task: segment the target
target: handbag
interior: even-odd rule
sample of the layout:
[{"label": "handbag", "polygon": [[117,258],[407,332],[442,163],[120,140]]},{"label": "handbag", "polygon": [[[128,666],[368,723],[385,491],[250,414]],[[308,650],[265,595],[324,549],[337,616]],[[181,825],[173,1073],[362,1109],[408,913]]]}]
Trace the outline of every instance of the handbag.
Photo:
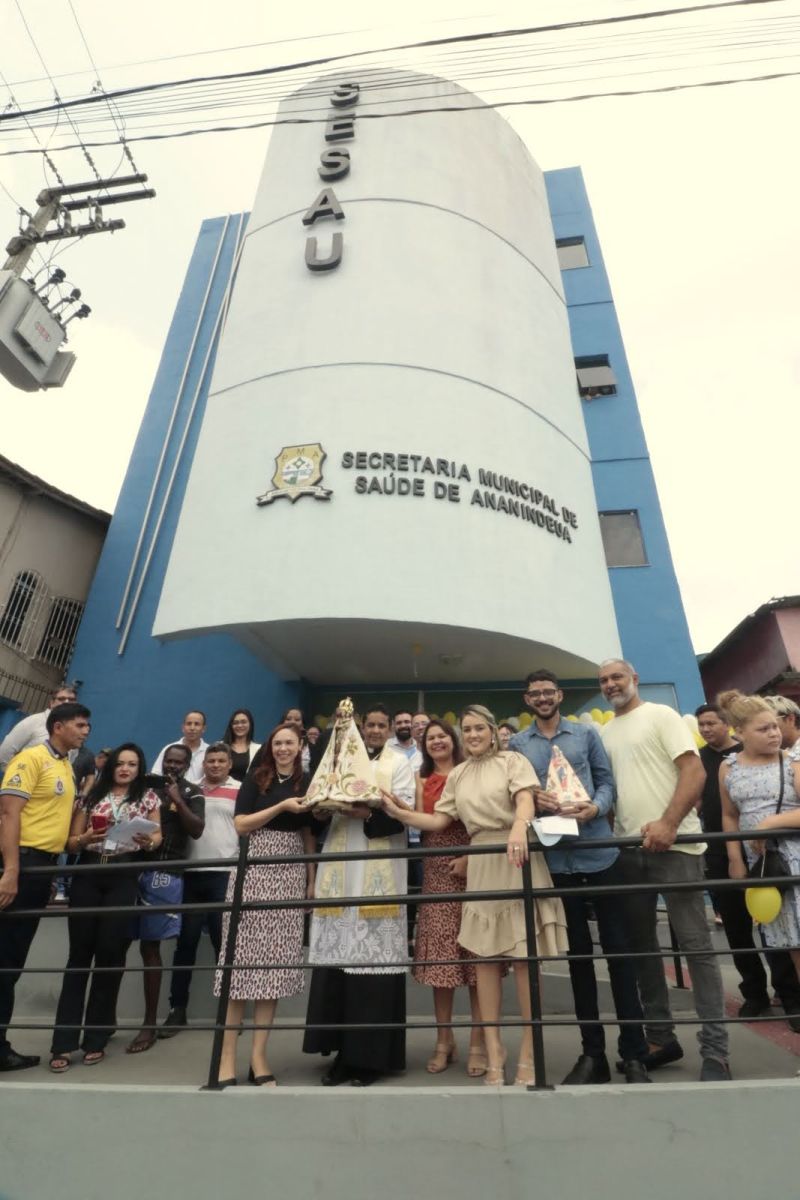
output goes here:
[{"label": "handbag", "polygon": [[[748,870],[748,877],[753,879],[778,877],[787,874],[787,869],[776,843],[773,839],[771,844],[767,842],[764,853],[756,860]],[[776,809],[776,815],[780,813],[784,797],[785,777],[783,755],[779,751],[779,766],[780,778],[779,797]],[[782,894],[794,886],[790,881],[775,883],[775,888]]]}]

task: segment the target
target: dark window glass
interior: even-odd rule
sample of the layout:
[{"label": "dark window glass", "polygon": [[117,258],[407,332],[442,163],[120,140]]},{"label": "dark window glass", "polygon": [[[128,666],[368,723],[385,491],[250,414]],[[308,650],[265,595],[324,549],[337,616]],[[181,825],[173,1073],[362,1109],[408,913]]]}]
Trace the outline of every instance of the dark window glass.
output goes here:
[{"label": "dark window glass", "polygon": [[607,567],[631,567],[648,565],[638,514],[634,509],[628,511],[606,512],[599,513],[601,531]]},{"label": "dark window glass", "polygon": [[13,647],[19,644],[23,625],[41,580],[35,571],[22,571],[16,577],[7,602],[0,616],[0,639]]},{"label": "dark window glass", "polygon": [[591,399],[601,396],[615,395],[617,391],[616,378],[609,364],[608,355],[581,356],[575,359],[579,394],[582,398]]},{"label": "dark window glass", "polygon": [[84,606],[77,601],[57,597],[52,603],[40,645],[37,657],[47,664],[61,668],[67,667]]},{"label": "dark window glass", "polygon": [[555,239],[559,264],[562,271],[577,268],[586,267],[590,265],[584,239],[582,236]]}]

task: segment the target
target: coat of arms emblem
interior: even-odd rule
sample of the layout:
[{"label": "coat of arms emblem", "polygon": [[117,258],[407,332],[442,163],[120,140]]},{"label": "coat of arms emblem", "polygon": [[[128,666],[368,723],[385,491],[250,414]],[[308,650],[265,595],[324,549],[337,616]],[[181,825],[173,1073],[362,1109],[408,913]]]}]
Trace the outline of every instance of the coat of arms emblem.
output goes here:
[{"label": "coat of arms emblem", "polygon": [[320,500],[328,500],[332,493],[330,489],[321,486],[322,474],[322,464],[326,457],[325,451],[319,443],[284,447],[275,459],[275,471],[271,481],[274,486],[255,498],[259,506],[270,504],[277,498],[286,497],[293,503],[300,497],[308,495]]}]

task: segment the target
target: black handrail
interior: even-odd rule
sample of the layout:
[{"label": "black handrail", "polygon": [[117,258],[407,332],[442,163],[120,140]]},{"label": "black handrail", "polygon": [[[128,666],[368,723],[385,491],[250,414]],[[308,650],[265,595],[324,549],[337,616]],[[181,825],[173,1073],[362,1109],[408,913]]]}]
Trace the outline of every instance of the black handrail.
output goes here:
[{"label": "black handrail", "polygon": [[[591,889],[570,886],[538,888],[534,885],[530,858],[522,864],[519,891],[464,891],[407,896],[368,897],[371,906],[463,902],[467,899],[507,899],[510,895],[522,898],[525,917],[528,983],[531,1007],[531,1019],[504,1018],[496,1022],[464,1020],[447,1023],[417,1020],[394,1024],[380,1023],[380,1029],[477,1028],[531,1028],[535,1081],[527,1090],[547,1090],[544,1027],[576,1026],[576,1018],[543,1017],[540,973],[541,963],[563,960],[563,955],[539,955],[536,943],[536,906],[538,899],[577,896],[589,900],[596,895],[660,894],[701,890],[738,890],[789,883],[800,887],[800,879],[790,874],[766,878],[710,880],[655,884],[605,884]],[[104,871],[137,872],[156,868],[168,872],[231,868],[236,875],[230,901],[147,906],[148,913],[230,912],[222,963],[171,968],[175,971],[219,971],[221,984],[215,1022],[193,1022],[192,1030],[214,1032],[206,1089],[217,1089],[222,1045],[226,1022],[238,927],[243,912],[276,909],[343,907],[361,904],[366,897],[357,896],[315,900],[243,901],[245,874],[249,866],[329,861],[331,856],[322,853],[249,857],[247,837],[241,837],[237,859],[148,861],[30,865],[21,858],[20,872],[65,876]],[[506,843],[456,847],[414,847],[381,851],[381,858],[401,859],[506,853]],[[65,917],[142,913],[138,905],[70,909],[66,907],[0,911],[0,922],[18,917]],[[669,949],[570,955],[571,961],[653,958],[673,958],[677,947],[674,943]],[[272,1031],[329,1030],[366,1030],[378,1027],[369,1023],[332,1024],[283,1021],[268,1026]],[[675,840],[675,845],[755,840],[753,832],[681,834]],[[565,848],[586,849],[616,848],[624,851],[643,846],[643,837],[610,838],[588,842],[566,841]],[[755,1018],[719,1017],[721,1024],[767,1023],[785,1019],[778,1014]],[[25,968],[23,973],[54,973],[83,972],[85,968]],[[689,961],[696,955],[730,955],[730,948],[681,952]],[[770,839],[800,837],[800,827],[769,831]],[[337,853],[335,861],[358,861],[368,857],[369,852]],[[39,1029],[52,1027],[41,1022],[11,1022],[9,1029]],[[599,1024],[632,1025],[641,1021],[615,1018],[600,1018]],[[672,1018],[675,1025],[695,1025],[703,1023],[697,1016]],[[528,829],[529,852],[540,853],[545,849]],[[99,1030],[146,1028],[139,1024],[90,1027]],[[464,959],[441,959],[417,965],[463,964]],[[164,969],[142,965],[123,968],[133,973]],[[286,965],[269,963],[247,969],[269,969]],[[736,954],[763,953],[756,945]],[[479,961],[484,962],[508,962],[503,956]],[[16,973],[15,968],[0,968],[0,974]],[[312,971],[314,964],[302,963],[299,968]],[[408,967],[404,960],[388,966]],[[95,971],[117,971],[117,967],[100,968]],[[248,1029],[265,1028],[250,1023]]]}]

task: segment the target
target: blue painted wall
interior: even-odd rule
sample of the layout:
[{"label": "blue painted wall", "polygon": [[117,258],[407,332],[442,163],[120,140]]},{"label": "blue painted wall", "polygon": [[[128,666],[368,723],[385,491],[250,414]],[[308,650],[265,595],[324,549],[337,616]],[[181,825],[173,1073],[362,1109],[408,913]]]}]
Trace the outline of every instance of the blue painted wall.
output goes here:
[{"label": "blue painted wall", "polygon": [[624,655],[637,667],[643,684],[673,684],[680,711],[691,711],[704,700],[702,687],[671,555],[635,394],[597,234],[580,168],[570,168],[545,173],[547,191],[556,238],[583,236],[591,265],[562,272],[575,357],[606,354],[617,381],[617,395],[583,401],[584,418],[589,438],[598,511],[638,510],[648,566],[611,568],[609,572]]},{"label": "blue painted wall", "polygon": [[[257,736],[274,726],[283,709],[297,701],[298,687],[282,683],[232,637],[217,634],[163,644],[150,635],[202,418],[215,355],[203,367],[235,254],[240,217],[215,219],[204,221],[189,267],[84,614],[69,677],[84,680],[80,698],[92,709],[92,746],[113,745],[127,739],[139,740],[150,760],[166,741],[179,737],[183,713],[194,706],[208,713],[208,735],[219,738],[233,707],[248,707],[254,712]],[[146,576],[136,573],[134,589],[142,582],[141,595],[123,655],[118,654],[121,635],[115,624],[162,448],[167,442],[166,460],[146,528],[142,558],[146,556],[176,460],[178,466]],[[213,545],[193,569],[197,588],[235,588],[237,579],[221,579],[215,574]],[[168,438],[171,415],[195,332],[197,337],[173,426]],[[205,309],[203,299],[220,243],[221,249]],[[224,488],[228,464],[220,473],[220,488]],[[196,384],[203,380],[192,412]],[[243,575],[249,564],[241,562]]]},{"label": "blue painted wall", "polygon": [[[209,219],[201,228],[83,619],[69,675],[84,681],[81,696],[93,711],[93,747],[135,737],[151,758],[164,742],[179,735],[183,711],[195,705],[208,713],[210,736],[220,736],[230,711],[238,705],[253,709],[260,735],[274,724],[282,709],[305,698],[302,686],[282,683],[234,639],[221,634],[161,643],[150,634],[202,417],[215,353],[203,367],[236,251],[240,217]],[[618,395],[584,403],[599,510],[638,509],[648,558],[648,567],[610,570],[612,589],[625,654],[639,670],[647,693],[668,700],[672,684],[682,712],[702,701],[702,692],[670,553],[636,401],[597,236],[579,168],[547,173],[546,179],[556,235],[585,237],[591,267],[563,272],[575,355],[607,353],[617,378]],[[142,559],[147,553],[163,502],[164,512],[147,572],[142,579],[142,560],[134,577],[134,591],[141,582],[141,593],[124,654],[118,654],[121,633],[115,625],[162,448],[166,444],[165,463],[145,531]],[[236,587],[236,580],[220,580],[215,576],[213,546],[196,566],[196,587]],[[171,414],[196,331],[197,336],[172,431],[168,434]],[[205,308],[203,300],[220,244],[221,248]],[[169,496],[166,483],[177,461],[175,476]],[[192,412],[195,386],[203,378]],[[221,468],[220,487],[225,487],[225,470]]]}]

